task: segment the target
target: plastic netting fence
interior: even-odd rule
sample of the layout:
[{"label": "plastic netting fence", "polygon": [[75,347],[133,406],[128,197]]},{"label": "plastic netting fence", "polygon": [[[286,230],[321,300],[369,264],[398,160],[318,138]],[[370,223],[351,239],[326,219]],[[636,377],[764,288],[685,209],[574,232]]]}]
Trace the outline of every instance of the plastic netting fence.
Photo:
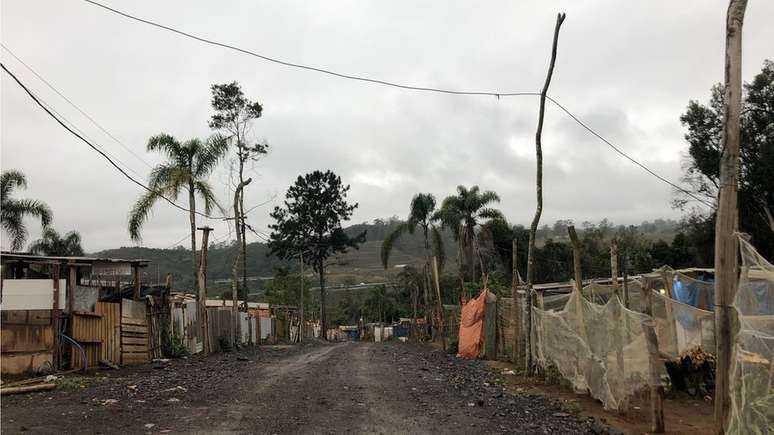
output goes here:
[{"label": "plastic netting fence", "polygon": [[652,365],[650,352],[645,337],[645,329],[654,327],[651,317],[626,308],[615,295],[602,305],[591,302],[586,297],[574,292],[569,295],[563,310],[558,311],[533,309],[534,335],[533,352],[539,365],[545,368],[553,366],[579,390],[588,390],[593,397],[601,401],[606,409],[624,409],[630,396],[644,387],[660,384],[665,371],[662,364]]},{"label": "plastic netting fence", "polygon": [[731,381],[732,406],[729,433],[736,434],[774,434],[774,266],[758,254],[748,242],[740,237],[740,250],[742,260],[739,283],[735,304],[739,322],[739,330],[735,343]]}]

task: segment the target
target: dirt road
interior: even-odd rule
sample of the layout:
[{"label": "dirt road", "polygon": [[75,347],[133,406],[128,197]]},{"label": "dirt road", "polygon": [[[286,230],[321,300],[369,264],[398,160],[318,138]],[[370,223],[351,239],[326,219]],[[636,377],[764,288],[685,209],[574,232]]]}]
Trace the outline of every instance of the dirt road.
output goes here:
[{"label": "dirt road", "polygon": [[425,346],[399,343],[340,343],[336,344],[265,348],[180,360],[72,379],[68,387],[51,392],[5,397],[2,401],[2,433],[267,433],[331,433],[430,434],[509,433],[568,434],[605,432],[594,421],[574,416],[542,397],[507,393],[498,383],[497,374],[488,371],[481,362],[461,360]]}]

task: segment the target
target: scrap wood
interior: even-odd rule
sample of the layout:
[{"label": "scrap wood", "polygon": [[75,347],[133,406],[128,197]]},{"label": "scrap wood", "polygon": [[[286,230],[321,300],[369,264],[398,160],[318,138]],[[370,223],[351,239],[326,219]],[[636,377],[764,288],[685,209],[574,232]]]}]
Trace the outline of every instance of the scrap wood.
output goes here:
[{"label": "scrap wood", "polygon": [[120,368],[119,366],[109,361],[100,359],[99,362],[101,364],[108,367],[116,370]]},{"label": "scrap wood", "polygon": [[[45,375],[47,376],[42,376],[9,383],[1,385],[3,388],[8,387],[14,387],[18,386],[38,383],[45,382],[48,377],[53,375]],[[72,369],[65,371],[59,372],[52,374],[55,376],[60,376],[72,373],[82,369]]]},{"label": "scrap wood", "polygon": [[30,392],[52,390],[56,388],[56,384],[52,383],[45,383],[41,384],[16,387],[12,387],[0,388],[0,395],[4,396],[7,395],[18,394]]}]

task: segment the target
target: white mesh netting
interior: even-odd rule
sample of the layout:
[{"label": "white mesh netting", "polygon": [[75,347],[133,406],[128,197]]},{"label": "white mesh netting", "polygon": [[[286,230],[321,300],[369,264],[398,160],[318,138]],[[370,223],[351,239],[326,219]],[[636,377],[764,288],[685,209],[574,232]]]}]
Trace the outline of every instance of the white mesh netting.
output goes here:
[{"label": "white mesh netting", "polygon": [[656,334],[658,338],[658,347],[660,352],[673,358],[677,357],[696,348],[700,348],[711,354],[715,353],[714,312],[702,310],[693,306],[679,302],[651,289],[653,308],[653,316],[656,327]]},{"label": "white mesh netting", "polygon": [[739,331],[736,337],[731,378],[732,409],[729,433],[736,434],[774,434],[774,266],[758,254],[748,242],[740,237],[740,249],[742,261],[739,283],[735,304],[739,322]]},{"label": "white mesh netting", "polygon": [[533,309],[534,333],[534,351],[538,364],[545,368],[553,366],[579,390],[588,390],[592,396],[600,400],[606,409],[616,410],[625,408],[629,397],[641,388],[660,382],[664,369],[662,364],[656,365],[655,372],[651,372],[650,355],[643,328],[652,327],[652,318],[641,313],[626,309],[617,297],[611,297],[604,305],[594,304],[574,291],[569,297],[563,309],[559,311]]}]

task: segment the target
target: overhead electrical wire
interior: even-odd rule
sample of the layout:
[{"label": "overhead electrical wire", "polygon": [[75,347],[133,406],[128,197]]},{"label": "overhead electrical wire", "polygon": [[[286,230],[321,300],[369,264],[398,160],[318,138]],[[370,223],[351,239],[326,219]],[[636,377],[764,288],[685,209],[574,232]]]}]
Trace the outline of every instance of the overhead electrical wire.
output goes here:
[{"label": "overhead electrical wire", "polygon": [[[147,19],[136,16],[113,8],[93,0],[82,0],[88,3],[128,19],[143,23],[161,29],[207,44],[232,50],[284,66],[306,70],[346,79],[409,90],[458,95],[471,95],[500,97],[523,96],[541,96],[539,92],[485,91],[452,90],[447,89],[403,84],[377,79],[338,72],[320,67],[307,65],[281,60],[229,44],[202,37]],[[713,205],[689,191],[666,179],[624,152],[588,126],[552,97],[546,95],[547,99],[561,109],[583,128],[606,144],[619,154],[661,181],[713,209]]]},{"label": "overhead electrical wire", "polygon": [[500,97],[513,96],[539,96],[540,92],[504,92],[482,91],[455,90],[402,84],[371,78],[338,72],[323,68],[286,61],[260,54],[243,48],[209,39],[199,36],[118,10],[92,0],[83,0],[86,2],[127,18],[162,29],[211,45],[222,47],[278,64],[290,67],[307,70],[351,80],[373,83],[402,89],[458,95],[476,95]]},{"label": "overhead electrical wire", "polygon": [[661,181],[686,194],[696,200],[712,208],[713,208],[713,205],[689,191],[677,185],[655,172],[626,153],[606,139],[583,122],[565,107],[548,95],[545,97],[565,113],[572,119],[587,131],[603,142],[619,154],[644,170]]},{"label": "overhead electrical wire", "polygon": [[15,59],[51,89],[91,122],[104,133],[149,168],[154,168],[149,163],[123,143],[101,125],[92,117],[61,92],[29,65],[21,59],[10,49],[4,44],[0,42],[0,46],[4,49]]},{"label": "overhead electrical wire", "polygon": [[[159,192],[147,186],[130,175],[109,156],[105,152],[68,126],[62,119],[56,115],[25,85],[19,80],[17,76],[12,73],[4,64],[0,63],[0,67],[9,75],[13,78],[16,83],[27,93],[29,97],[60,125],[73,135],[85,143],[91,148],[98,153],[123,175],[132,182],[147,191],[154,193],[174,207],[186,212],[191,213],[189,209],[178,204]],[[215,217],[196,211],[195,214],[208,218],[215,219],[222,219],[225,217]]]}]

